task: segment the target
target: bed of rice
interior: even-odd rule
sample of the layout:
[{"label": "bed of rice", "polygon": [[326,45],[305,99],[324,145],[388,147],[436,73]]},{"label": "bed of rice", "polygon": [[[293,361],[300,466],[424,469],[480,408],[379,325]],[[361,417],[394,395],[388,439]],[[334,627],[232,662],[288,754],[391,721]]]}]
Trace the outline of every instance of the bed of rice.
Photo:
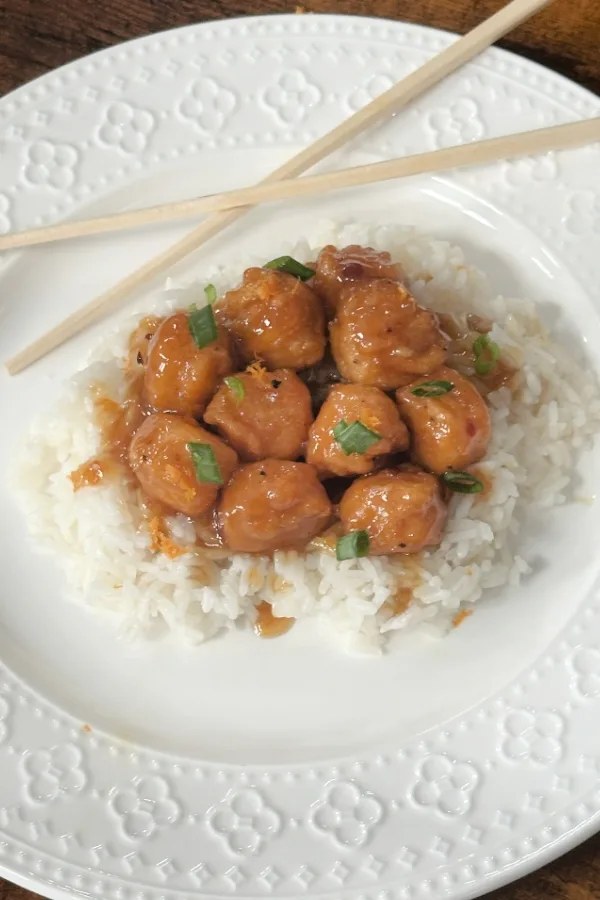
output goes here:
[{"label": "bed of rice", "polygon": [[[388,250],[403,266],[411,290],[420,302],[438,311],[459,312],[466,309],[494,320],[493,339],[523,360],[524,386],[515,399],[505,387],[489,395],[493,421],[493,440],[484,465],[494,484],[488,496],[458,495],[452,501],[448,526],[441,546],[419,560],[417,573],[411,559],[378,557],[338,562],[333,552],[277,552],[272,559],[246,555],[204,561],[192,552],[172,560],[150,551],[150,538],[130,488],[115,483],[74,493],[68,474],[97,450],[99,437],[94,422],[89,386],[101,382],[117,399],[122,386],[121,365],[129,334],[142,313],[164,312],[203,297],[202,286],[211,280],[220,292],[238,283],[242,269],[261,260],[243,259],[226,268],[205,269],[201,280],[179,288],[169,285],[154,302],[139,309],[91,355],[88,367],[70,381],[60,402],[33,427],[24,445],[15,476],[36,545],[54,553],[63,566],[74,598],[98,610],[114,612],[128,635],[142,636],[170,630],[195,643],[226,629],[250,624],[260,599],[272,603],[275,615],[314,619],[351,650],[375,652],[384,647],[388,631],[417,626],[432,633],[445,633],[460,609],[470,609],[490,589],[517,585],[529,571],[529,563],[515,552],[521,517],[527,506],[549,507],[566,502],[577,453],[589,443],[600,427],[600,393],[596,376],[544,332],[533,303],[494,295],[483,273],[466,264],[462,249],[404,228],[374,227],[355,223],[338,226],[324,222],[310,240],[277,249],[307,262],[324,243],[361,243]],[[402,584],[414,587],[412,603],[404,614],[391,618],[387,604]],[[170,522],[177,540],[186,540],[186,523],[176,519]]]}]

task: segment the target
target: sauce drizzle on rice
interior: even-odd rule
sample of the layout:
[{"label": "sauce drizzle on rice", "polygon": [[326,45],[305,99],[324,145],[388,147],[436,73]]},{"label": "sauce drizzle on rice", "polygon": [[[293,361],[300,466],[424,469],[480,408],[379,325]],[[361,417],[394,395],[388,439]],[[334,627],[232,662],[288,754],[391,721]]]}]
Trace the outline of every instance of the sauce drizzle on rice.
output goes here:
[{"label": "sauce drizzle on rice", "polygon": [[276,617],[273,613],[271,604],[265,601],[261,601],[256,608],[256,619],[254,627],[255,632],[260,636],[264,638],[272,638],[281,636],[290,630],[296,622],[295,618],[287,617]]},{"label": "sauce drizzle on rice", "polygon": [[[129,465],[128,452],[132,437],[150,411],[143,401],[143,377],[136,373],[126,375],[126,390],[123,402],[119,403],[105,393],[104,387],[95,384],[92,389],[95,419],[100,432],[101,444],[98,454],[85,462],[69,474],[75,493],[85,487],[97,486],[107,478],[121,479],[134,488],[139,500],[139,505],[150,536],[150,550],[154,553],[162,553],[172,560],[190,551],[190,548],[181,545],[172,539],[166,519],[170,511],[144,493]],[[146,342],[153,336],[147,330],[161,320],[146,318],[132,334],[129,345],[134,348],[139,344],[139,332],[143,332]]]},{"label": "sauce drizzle on rice", "polygon": [[[174,539],[169,523],[169,517],[178,514],[176,504],[173,509],[163,506],[165,496],[178,498],[181,505],[179,514],[187,516],[195,504],[199,482],[208,481],[198,470],[191,478],[185,467],[186,449],[193,444],[182,445],[182,453],[178,456],[169,432],[165,432],[165,444],[149,444],[145,435],[143,447],[136,443],[142,424],[151,425],[147,417],[152,417],[152,429],[158,413],[168,413],[169,422],[193,422],[189,415],[178,420],[174,412],[161,405],[156,409],[148,404],[148,377],[153,365],[160,372],[166,363],[164,354],[185,352],[182,357],[175,356],[174,379],[188,377],[190,385],[199,384],[202,379],[211,376],[204,374],[199,362],[190,363],[190,354],[198,353],[191,343],[185,322],[186,312],[180,312],[167,319],[154,316],[143,317],[130,335],[124,375],[124,397],[120,403],[108,395],[102,387],[96,386],[93,397],[95,418],[101,434],[101,446],[97,454],[69,474],[75,492],[87,487],[99,485],[109,476],[123,480],[134,492],[147,525],[150,538],[150,550],[173,560],[187,553],[201,554],[205,551],[226,549],[224,537],[231,548],[231,536],[224,533],[229,521],[224,511],[224,501],[217,507],[218,488],[213,502],[202,515],[200,508],[194,519],[188,519],[195,531],[194,543],[188,546]],[[301,553],[305,550],[338,551],[340,541],[352,526],[346,521],[353,508],[348,506],[349,486],[356,475],[381,470],[386,466],[400,465],[397,469],[388,468],[386,477],[399,478],[402,483],[402,502],[408,501],[407,512],[401,511],[388,509],[385,491],[395,489],[391,482],[373,502],[375,510],[382,504],[380,514],[387,529],[390,520],[406,519],[396,537],[386,537],[383,543],[372,548],[375,553],[402,552],[406,559],[394,596],[383,605],[392,617],[401,616],[413,602],[413,592],[420,580],[418,555],[420,548],[439,543],[439,534],[446,516],[444,500],[447,492],[431,471],[420,473],[430,482],[420,481],[422,494],[417,501],[418,490],[409,479],[418,471],[413,456],[411,466],[402,465],[411,459],[408,450],[408,431],[399,417],[399,411],[376,385],[389,351],[389,337],[379,344],[374,331],[374,345],[381,348],[365,358],[363,373],[376,380],[347,385],[350,393],[337,386],[326,402],[340,405],[332,412],[341,415],[344,403],[356,404],[355,425],[362,425],[374,433],[376,444],[381,444],[390,449],[380,451],[380,460],[375,453],[373,461],[361,469],[364,464],[353,462],[357,468],[349,468],[343,459],[335,464],[341,471],[323,469],[320,474],[323,480],[331,480],[332,475],[338,475],[337,484],[328,484],[327,495],[319,483],[318,489],[322,494],[318,502],[314,493],[312,503],[321,503],[322,507],[318,514],[322,522],[321,529],[296,542],[287,537],[287,548]],[[326,278],[333,278],[333,287],[329,284],[327,297],[311,293],[317,304],[327,301],[333,306],[343,298],[344,285],[352,283],[353,298],[358,290],[365,297],[366,309],[371,301],[371,292],[385,304],[397,294],[403,313],[403,331],[398,337],[401,352],[396,348],[391,358],[409,358],[414,361],[427,358],[433,367],[422,371],[435,373],[446,352],[444,336],[438,326],[438,319],[424,308],[418,305],[405,286],[401,268],[391,262],[389,255],[356,246],[340,251],[331,246],[326,249]],[[260,535],[263,527],[270,529],[282,510],[307,502],[301,492],[295,498],[290,482],[286,486],[284,470],[274,469],[272,463],[266,459],[257,466],[265,468],[257,474],[266,476],[266,470],[279,472],[261,503],[265,504],[266,515],[263,526],[259,526],[260,518],[255,499],[252,514],[255,518],[251,529]],[[473,347],[474,335],[487,333],[492,327],[492,323],[471,313],[459,318],[441,313],[439,320],[454,344],[450,349],[467,369],[472,368],[474,360]],[[300,291],[301,281],[274,281],[271,272],[262,280],[261,269],[255,269],[251,281],[258,290],[253,305],[270,304],[272,285],[277,292],[277,304],[281,303],[286,286],[294,296]],[[273,617],[269,603],[258,604],[255,630],[267,637],[289,629],[294,620],[283,620]],[[260,386],[278,387],[283,383],[279,379],[275,382],[260,353],[254,350],[244,371]],[[338,353],[344,358],[343,345],[334,343],[332,334],[331,343],[334,365],[322,358],[318,364],[328,373],[327,387],[334,385],[339,380]],[[480,426],[470,419],[466,403],[457,384],[452,384],[455,401],[454,416],[463,416],[467,431],[472,437]],[[413,368],[396,370],[393,366],[383,378],[392,378],[392,384],[388,388],[420,381]],[[151,344],[155,331],[176,318],[179,329],[168,346]],[[153,497],[154,481],[145,482],[140,473],[140,462],[147,467],[156,466],[157,475],[168,488],[164,493],[158,492],[158,498]],[[317,474],[319,457],[311,457],[306,449],[313,437],[313,429],[307,430],[306,441],[298,445],[305,448],[304,456],[313,465],[303,466]],[[371,320],[359,320],[369,336],[378,326],[373,323],[383,314],[378,306],[374,306]],[[271,573],[267,580],[271,590],[289,589],[284,579]],[[420,530],[419,518],[440,507],[438,517]],[[228,295],[226,293],[223,314],[231,331],[231,338],[235,337],[235,320],[226,309]],[[357,457],[365,452],[357,442],[349,448],[343,447],[343,455]],[[264,339],[272,325],[266,316],[257,333]],[[338,441],[336,428],[318,440]],[[253,549],[256,544],[244,538],[244,544],[237,550]],[[190,324],[190,331],[200,353],[205,345],[198,342]],[[248,403],[251,399],[244,393],[238,400],[238,408],[240,403]],[[323,326],[323,321],[318,316],[311,321],[318,328]],[[507,369],[505,364],[499,380],[505,384]],[[483,399],[475,392],[478,402],[488,416]],[[356,503],[355,514],[362,515],[361,501]],[[181,399],[179,382],[173,381],[173,389],[178,388],[177,398]],[[339,500],[333,500],[332,493],[341,488]],[[199,431],[199,439],[208,440],[209,434]],[[410,422],[414,440],[417,420]],[[262,551],[268,554],[272,551],[267,541]],[[383,294],[378,293],[377,285],[387,285]],[[304,493],[308,495],[316,489],[307,485]],[[385,320],[398,327],[393,315]],[[257,427],[251,418],[244,427]],[[218,390],[219,378],[216,377],[212,390]],[[296,312],[290,309],[289,319],[292,323]],[[287,334],[288,324],[282,322],[283,334]],[[226,480],[223,496],[231,489]],[[410,508],[411,496],[415,496],[416,505]],[[368,264],[369,273],[361,261],[363,257]],[[291,331],[289,352],[294,346]],[[160,394],[161,402],[172,398]],[[312,289],[302,286],[305,296]],[[365,335],[364,346],[372,346]],[[231,292],[239,299],[241,290]],[[346,505],[342,508],[339,504],[343,496]],[[133,445],[140,446],[139,451],[133,452]],[[267,341],[265,351],[272,352]],[[325,406],[317,417],[325,415]],[[219,474],[219,467],[215,460],[215,471]],[[420,509],[420,505],[428,509],[426,514]],[[386,329],[386,334],[392,331],[392,326]],[[232,480],[236,477],[234,464]],[[319,260],[314,266],[319,271]],[[241,506],[246,507],[245,496]],[[215,426],[219,432],[219,419]],[[400,502],[401,493],[395,497]],[[272,549],[279,549],[276,542]],[[456,382],[459,373],[454,372]],[[206,416],[206,422],[214,421]],[[273,509],[268,505],[274,501]],[[197,413],[196,420],[202,417]]]},{"label": "sauce drizzle on rice", "polygon": [[85,487],[94,486],[100,484],[105,477],[109,474],[108,461],[93,458],[84,462],[76,469],[71,472],[68,476],[72,483],[75,492]]},{"label": "sauce drizzle on rice", "polygon": [[481,336],[489,334],[493,327],[492,321],[471,313],[457,315],[442,312],[437,314],[441,327],[450,339],[448,361],[448,365],[467,375],[484,395],[507,386],[513,393],[520,385],[520,368],[504,350],[489,372],[483,375],[475,375],[475,355],[472,344]]},{"label": "sauce drizzle on rice", "polygon": [[121,477],[137,487],[137,482],[129,466],[128,459],[128,450],[133,436],[148,413],[142,399],[143,378],[139,375],[126,377],[125,398],[122,405],[107,395],[105,387],[97,384],[91,388],[95,420],[100,432],[100,450],[94,457],[86,461],[69,475],[75,491],[98,484],[107,477]]},{"label": "sauce drizzle on rice", "polygon": [[402,559],[402,571],[397,580],[395,593],[384,605],[383,610],[392,617],[402,616],[409,608],[414,601],[414,591],[423,581],[422,565],[423,561],[423,553],[412,556],[407,556]]},{"label": "sauce drizzle on rice", "polygon": [[405,587],[398,587],[394,595],[390,601],[388,601],[390,611],[393,616],[399,616],[406,612],[413,600],[413,588]]},{"label": "sauce drizzle on rice", "polygon": [[469,472],[475,476],[483,485],[483,490],[475,495],[475,502],[481,502],[487,500],[493,492],[494,486],[494,480],[493,475],[486,466],[480,465],[470,467]]},{"label": "sauce drizzle on rice", "polygon": [[[257,628],[284,632],[299,618],[312,614],[311,597],[324,596],[319,615],[355,636],[360,647],[381,646],[384,632],[425,621],[458,627],[484,592],[488,572],[497,586],[516,584],[528,567],[513,547],[522,509],[544,497],[547,506],[564,499],[554,484],[572,473],[571,455],[560,455],[575,437],[580,445],[599,430],[597,379],[562,348],[555,347],[533,315],[519,307],[517,301],[488,297],[499,337],[510,332],[510,349],[502,348],[493,371],[474,376],[473,340],[490,332],[492,322],[467,310],[477,304],[478,314],[487,303],[469,266],[456,266],[457,249],[402,231],[396,251],[405,271],[406,290],[413,288],[423,309],[434,309],[438,301],[455,312],[438,316],[449,336],[449,358],[446,364],[464,374],[482,395],[500,387],[509,387],[490,401],[495,437],[483,464],[466,462],[456,472],[472,474],[484,487],[468,503],[453,502],[446,541],[423,556],[384,556],[337,561],[335,547],[344,533],[337,506],[356,476],[340,475],[340,482],[325,474],[324,482],[334,516],[317,536],[300,548],[264,552],[261,556],[235,553],[223,544],[217,522],[212,514],[201,522],[154,503],[145,495],[129,465],[127,447],[138,424],[157,411],[145,408],[140,376],[147,364],[147,348],[160,317],[146,317],[132,335],[128,357],[115,353],[106,366],[106,385],[112,385],[120,374],[120,387],[114,396],[100,384],[97,364],[89,371],[88,388],[94,393],[94,417],[100,426],[101,441],[96,456],[79,466],[78,448],[86,443],[89,424],[80,387],[64,400],[65,416],[49,420],[58,429],[52,436],[33,432],[38,470],[40,458],[50,461],[45,478],[46,508],[35,498],[32,487],[41,483],[30,473],[31,488],[25,487],[49,536],[64,509],[64,481],[53,477],[57,473],[70,478],[76,497],[70,500],[83,525],[67,536],[66,552],[79,557],[80,586],[101,607],[101,585],[114,583],[122,599],[118,611],[127,618],[126,627],[151,632],[157,618],[174,628],[173,621],[197,641],[240,619]],[[331,352],[319,362],[298,371],[313,400],[315,416],[323,399],[321,395],[342,377]],[[273,616],[269,601],[281,582],[291,585],[286,594],[286,620]],[[281,391],[257,392],[255,380],[269,384],[270,361],[252,365],[254,394],[268,394],[272,403]],[[354,418],[376,432],[387,424],[371,418],[372,409],[365,404]],[[406,463],[408,455],[403,449],[387,455],[377,466],[396,469]],[[241,375],[248,362],[262,354],[252,353],[239,358],[240,346],[234,342],[233,373]],[[519,360],[526,360],[532,374],[524,390],[519,390]],[[135,529],[145,520],[149,542],[136,541]],[[548,420],[548,406],[557,407],[559,435]],[[443,606],[447,589],[456,592],[453,612]],[[119,548],[113,572],[104,570],[112,548]],[[96,496],[79,501],[83,487],[94,486]],[[556,461],[541,452],[557,441]],[[467,435],[472,436],[471,416],[463,418]],[[506,489],[516,505],[501,503]],[[418,378],[424,382],[437,380],[428,372]],[[111,354],[106,340],[102,360]],[[148,584],[152,584],[152,604],[148,603]],[[428,271],[428,278],[419,280],[418,272]]]}]

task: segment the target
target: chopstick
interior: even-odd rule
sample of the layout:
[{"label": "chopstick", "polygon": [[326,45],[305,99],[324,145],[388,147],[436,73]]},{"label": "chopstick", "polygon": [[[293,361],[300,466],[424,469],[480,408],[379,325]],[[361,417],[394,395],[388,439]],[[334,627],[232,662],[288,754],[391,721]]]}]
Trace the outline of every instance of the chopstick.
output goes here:
[{"label": "chopstick", "polygon": [[[267,176],[262,183],[271,183],[294,177],[305,171],[391,112],[407,104],[478,54],[523,21],[548,4],[552,0],[513,0],[503,8],[377,98]],[[29,346],[6,362],[6,367],[10,375],[16,374],[47,354],[117,307],[129,294],[184,258],[202,244],[245,214],[249,207],[239,207],[232,210],[217,213],[200,224],[185,237],[158,255],[71,315]]]},{"label": "chopstick", "polygon": [[561,150],[600,141],[600,117],[513,134],[435,151],[300,178],[260,184],[251,187],[85,220],[64,223],[6,235],[0,238],[0,250],[11,249],[119,231],[154,224],[162,224],[203,214],[287,199],[296,199],[388,180],[468,166],[474,166],[517,156],[534,155],[554,150]]}]

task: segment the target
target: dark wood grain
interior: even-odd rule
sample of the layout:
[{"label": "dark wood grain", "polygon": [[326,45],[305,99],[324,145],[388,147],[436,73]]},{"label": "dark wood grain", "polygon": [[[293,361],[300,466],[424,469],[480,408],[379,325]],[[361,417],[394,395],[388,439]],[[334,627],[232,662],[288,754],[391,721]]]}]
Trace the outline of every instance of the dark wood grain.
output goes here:
[{"label": "dark wood grain", "polygon": [[[122,0],[61,0],[60,4],[48,0],[0,0],[0,94],[71,60],[116,43],[167,28],[202,20],[259,13],[292,12],[295,8],[295,3],[284,0],[180,0],[175,3],[166,3],[162,0],[129,0],[125,6]],[[598,51],[598,39],[600,35],[600,0],[557,0],[554,4],[508,36],[501,45],[550,67],[600,93],[600,59]],[[468,30],[499,7],[499,0],[304,0],[303,7],[308,12],[334,12],[362,15],[372,15],[423,23],[460,32]]]},{"label": "dark wood grain", "polygon": [[[295,5],[284,0],[178,0],[169,4],[162,0],[52,0],[0,0],[0,96],[27,81],[81,56],[123,41],[175,26],[226,17],[294,11]],[[508,36],[501,45],[545,65],[600,93],[600,0],[557,0],[552,6]],[[422,23],[459,32],[466,31],[501,6],[499,0],[303,0],[304,11],[371,15]],[[562,858],[517,883],[488,895],[495,900],[600,900],[600,839],[598,835]],[[0,900],[31,900],[33,894],[0,880]]]}]

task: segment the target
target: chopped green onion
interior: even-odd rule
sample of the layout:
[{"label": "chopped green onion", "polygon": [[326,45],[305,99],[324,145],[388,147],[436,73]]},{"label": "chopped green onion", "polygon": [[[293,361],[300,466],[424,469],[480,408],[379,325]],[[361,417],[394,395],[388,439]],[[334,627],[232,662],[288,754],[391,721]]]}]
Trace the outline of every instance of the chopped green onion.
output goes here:
[{"label": "chopped green onion", "polygon": [[336,550],[336,556],[338,561],[340,561],[367,556],[369,552],[370,544],[369,534],[365,530],[352,532],[342,537],[337,541]]},{"label": "chopped green onion", "polygon": [[237,403],[240,403],[243,399],[245,395],[245,387],[243,382],[240,378],[233,376],[229,376],[224,379],[225,384],[232,392]]},{"label": "chopped green onion", "polygon": [[442,381],[438,381],[424,382],[411,390],[412,394],[418,397],[437,397],[445,394],[453,390],[454,386],[453,382],[440,380]]},{"label": "chopped green onion", "polygon": [[477,375],[482,376],[487,375],[495,366],[498,360],[500,352],[498,344],[490,340],[486,334],[481,334],[474,340],[472,349],[475,355],[475,371]]},{"label": "chopped green onion", "polygon": [[204,290],[206,298],[208,304],[211,305],[215,303],[217,299],[217,292],[215,286],[211,283],[205,286]]},{"label": "chopped green onion", "polygon": [[483,483],[477,478],[469,473],[463,471],[449,470],[442,474],[441,478],[448,488],[455,492],[468,494],[481,492],[484,488]]},{"label": "chopped green onion", "polygon": [[210,445],[196,442],[190,442],[187,445],[191,455],[197,477],[200,482],[222,484],[223,480],[220,469],[213,450]]},{"label": "chopped green onion", "polygon": [[359,420],[348,424],[344,419],[333,428],[333,434],[336,440],[340,445],[345,455],[349,455],[353,453],[364,453],[372,446],[376,443],[381,440],[381,435],[365,426]]},{"label": "chopped green onion", "polygon": [[218,332],[217,325],[212,306],[208,305],[190,312],[188,319],[189,329],[197,347],[201,349],[216,340],[218,336]]},{"label": "chopped green onion", "polygon": [[296,260],[290,256],[282,256],[265,263],[264,267],[274,269],[285,272],[298,278],[304,282],[315,275],[315,271]]}]

